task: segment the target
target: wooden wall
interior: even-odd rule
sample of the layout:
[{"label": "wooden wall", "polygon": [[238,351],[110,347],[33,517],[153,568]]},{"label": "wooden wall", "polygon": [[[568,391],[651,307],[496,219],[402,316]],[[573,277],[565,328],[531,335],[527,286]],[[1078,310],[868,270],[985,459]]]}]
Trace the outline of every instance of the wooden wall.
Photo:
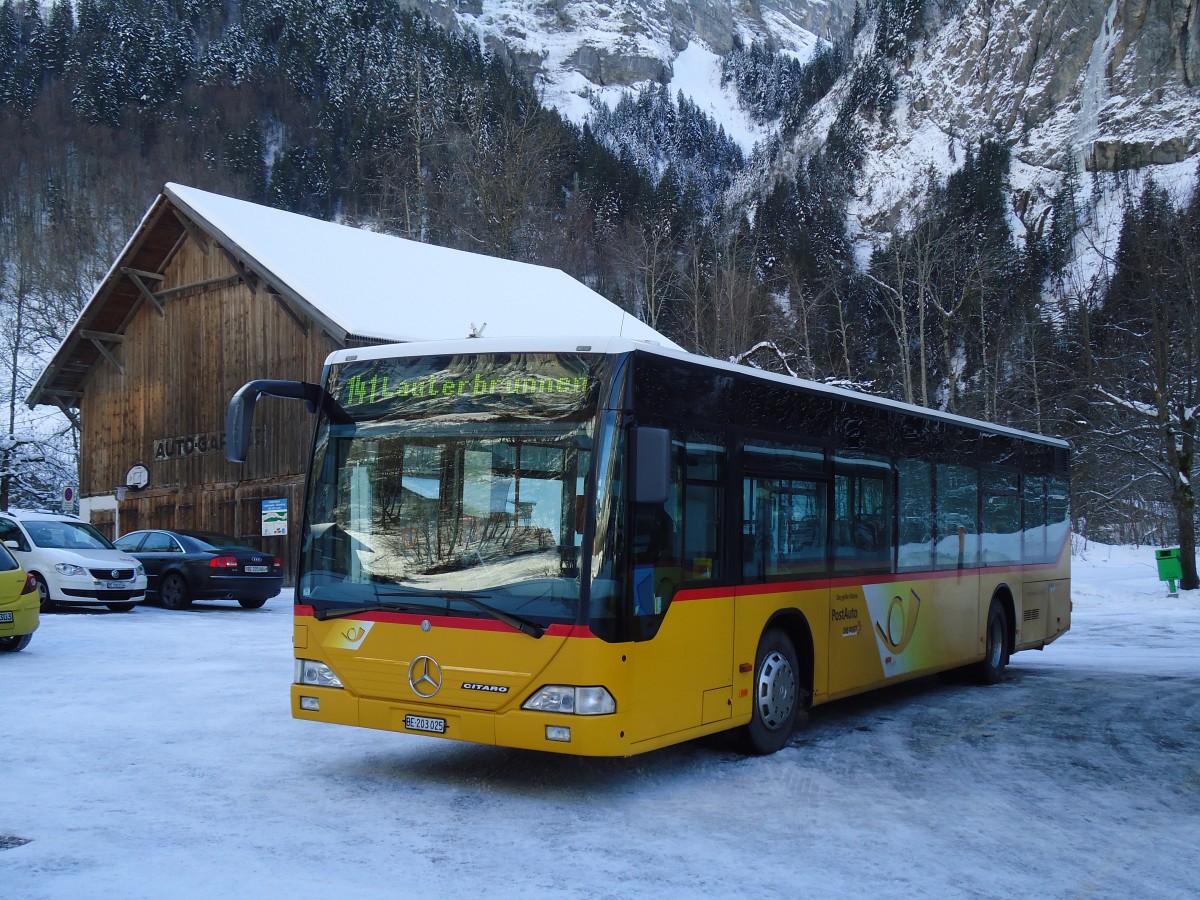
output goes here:
[{"label": "wooden wall", "polygon": [[[239,387],[253,378],[319,379],[324,358],[338,346],[329,335],[311,322],[306,331],[265,288],[255,294],[241,279],[200,285],[235,274],[234,266],[211,240],[206,252],[189,237],[166,268],[159,292],[189,285],[197,286],[166,295],[162,314],[151,303],[142,302],[127,325],[117,354],[123,373],[104,360],[93,369],[81,402],[81,497],[112,495],[132,465],[143,464],[151,473],[147,488],[128,492],[120,508],[121,533],[148,527],[199,528],[229,533],[286,559],[290,584],[295,563],[304,474],[311,438],[313,421],[302,403],[267,398],[258,405],[247,463],[229,463],[224,454],[224,426],[228,400]],[[261,537],[261,499],[287,499],[289,520],[287,537]],[[112,531],[112,514],[94,511],[91,519],[100,529]]]}]

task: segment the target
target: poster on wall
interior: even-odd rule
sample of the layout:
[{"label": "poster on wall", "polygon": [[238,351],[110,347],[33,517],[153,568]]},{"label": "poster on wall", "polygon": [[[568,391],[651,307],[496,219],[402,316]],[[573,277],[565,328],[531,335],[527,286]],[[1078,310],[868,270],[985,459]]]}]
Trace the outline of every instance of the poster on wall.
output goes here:
[{"label": "poster on wall", "polygon": [[265,499],[261,501],[262,536],[277,536],[288,535],[288,522],[287,499]]}]

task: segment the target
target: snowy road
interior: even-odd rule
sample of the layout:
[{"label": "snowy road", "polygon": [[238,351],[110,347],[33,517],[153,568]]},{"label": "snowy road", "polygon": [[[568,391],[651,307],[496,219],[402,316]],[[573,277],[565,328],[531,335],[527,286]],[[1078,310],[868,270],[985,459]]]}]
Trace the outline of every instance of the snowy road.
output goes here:
[{"label": "snowy road", "polygon": [[8,898],[511,897],[1078,897],[1196,897],[1200,821],[1200,591],[1171,600],[1154,576],[1152,552],[1093,547],[1075,569],[1075,628],[1047,651],[1014,656],[1009,681],[992,689],[931,679],[818,709],[793,746],[769,758],[744,758],[716,739],[625,760],[574,759],[293,721],[289,716],[291,609],[282,597],[255,611],[216,605],[180,613],[149,607],[127,614],[69,612],[46,616],[27,651],[0,656],[0,897]]}]

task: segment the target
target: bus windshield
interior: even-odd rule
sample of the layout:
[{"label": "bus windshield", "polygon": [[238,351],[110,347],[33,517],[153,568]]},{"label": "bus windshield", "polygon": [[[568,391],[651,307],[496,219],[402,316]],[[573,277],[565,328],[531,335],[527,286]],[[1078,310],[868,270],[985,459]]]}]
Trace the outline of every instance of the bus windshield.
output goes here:
[{"label": "bus windshield", "polygon": [[297,600],[320,611],[351,605],[424,611],[475,617],[498,612],[541,624],[578,621],[585,486],[588,475],[598,388],[594,358],[548,354],[396,358],[342,364],[331,372],[327,390],[340,407],[338,416],[323,415],[318,425]]}]

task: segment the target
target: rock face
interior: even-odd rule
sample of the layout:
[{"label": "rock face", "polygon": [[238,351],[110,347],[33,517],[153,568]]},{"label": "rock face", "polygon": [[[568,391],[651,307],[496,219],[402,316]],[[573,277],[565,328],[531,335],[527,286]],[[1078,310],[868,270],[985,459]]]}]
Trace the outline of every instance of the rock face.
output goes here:
[{"label": "rock face", "polygon": [[[890,121],[866,125],[867,156],[856,214],[867,228],[887,228],[901,217],[908,190],[931,166],[944,172],[956,168],[964,146],[984,138],[1005,139],[1025,177],[1013,190],[1025,199],[1030,217],[1042,216],[1038,199],[1052,192],[1052,182],[1071,157],[1081,167],[1104,171],[1177,162],[1200,155],[1200,0],[925,0],[924,37],[893,65],[900,100]],[[856,0],[489,0],[401,0],[428,13],[443,26],[476,32],[485,45],[535,81],[547,102],[578,121],[587,116],[594,96],[612,101],[627,89],[670,79],[678,55],[696,41],[720,55],[737,41],[765,41],[782,50],[807,54],[819,39],[834,40],[848,35]],[[845,84],[819,106],[791,149],[761,175],[764,184],[820,147],[846,88]],[[872,46],[875,26],[870,17],[856,40],[856,54],[865,55]],[[877,10],[878,2],[858,0],[862,10]]]},{"label": "rock face", "polygon": [[900,77],[915,110],[936,119],[943,131],[969,139],[988,134],[1008,139],[1020,157],[1034,164],[1061,164],[1069,151],[1088,165],[1103,169],[1179,161],[1200,151],[1200,0],[970,0],[941,23],[921,54],[907,65]]},{"label": "rock face", "polygon": [[613,0],[511,0],[484,5],[480,0],[408,0],[407,5],[419,9],[446,27],[472,27],[480,33],[488,49],[505,57],[534,81],[573,83],[579,88],[620,86],[627,87],[670,77],[672,58],[697,39],[719,54],[729,52],[737,35],[746,40],[763,40],[785,49],[801,50],[811,46],[812,36],[829,37],[843,33],[853,14],[854,0]]}]

